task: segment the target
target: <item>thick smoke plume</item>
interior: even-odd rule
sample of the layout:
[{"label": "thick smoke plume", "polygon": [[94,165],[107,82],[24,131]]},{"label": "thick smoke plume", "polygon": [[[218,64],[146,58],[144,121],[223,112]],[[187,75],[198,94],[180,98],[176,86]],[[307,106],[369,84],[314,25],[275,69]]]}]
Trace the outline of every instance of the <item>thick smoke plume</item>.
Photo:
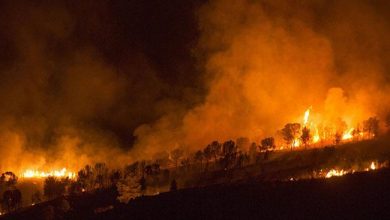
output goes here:
[{"label": "thick smoke plume", "polygon": [[204,78],[208,93],[202,103],[184,113],[178,114],[174,113],[168,114],[155,123],[141,126],[134,132],[138,139],[135,150],[142,154],[181,147],[193,150],[202,148],[213,140],[223,141],[240,137],[247,137],[258,143],[262,138],[272,135],[287,122],[302,122],[303,112],[312,105],[313,117],[325,123],[333,123],[341,119],[351,126],[371,116],[382,118],[388,109],[390,101],[389,90],[389,54],[384,52],[389,50],[389,20],[388,15],[389,3],[384,1],[288,1],[212,0],[202,6],[198,12],[199,24],[201,35],[196,51],[199,56],[199,61],[206,71]]},{"label": "thick smoke plume", "polygon": [[[129,48],[125,53],[111,55],[112,51],[119,50],[114,42],[120,41],[123,33],[119,33],[119,28],[115,26],[117,17],[105,20],[111,16],[111,10],[107,2],[102,1],[91,4],[87,3],[74,4],[57,2],[35,1],[13,1],[1,3],[0,28],[0,45],[1,49],[0,76],[0,150],[1,159],[0,172],[11,170],[18,174],[25,169],[37,169],[41,170],[66,168],[76,170],[87,164],[98,162],[105,162],[109,165],[117,165],[133,159],[127,151],[131,144],[132,130],[140,124],[152,119],[160,114],[162,104],[155,99],[164,100],[159,96],[165,83],[158,79],[153,69],[143,54],[128,45],[120,45]],[[123,40],[123,44],[129,43]]]},{"label": "thick smoke plume", "polygon": [[[213,140],[223,141],[248,136],[253,142],[272,135],[287,122],[301,122],[303,112],[312,105],[313,118],[330,123],[340,118],[350,125],[374,115],[382,119],[389,109],[389,5],[387,1],[274,1],[228,0],[210,0],[194,11],[198,3],[178,1],[171,7],[168,2],[146,3],[142,1],[101,1],[74,2],[68,1],[11,1],[1,3],[0,26],[0,139],[1,171],[12,170],[17,173],[27,169],[56,169],[64,167],[76,170],[88,163],[105,162],[114,166],[145,158],[151,158],[163,152],[182,147],[188,151],[202,148]],[[192,18],[198,25],[198,29],[190,26]],[[196,57],[196,68],[191,64]]]}]

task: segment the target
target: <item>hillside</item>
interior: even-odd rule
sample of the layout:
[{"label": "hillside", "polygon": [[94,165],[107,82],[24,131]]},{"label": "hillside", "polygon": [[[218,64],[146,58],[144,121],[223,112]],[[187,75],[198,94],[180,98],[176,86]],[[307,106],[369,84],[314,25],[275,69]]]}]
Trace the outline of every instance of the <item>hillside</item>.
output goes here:
[{"label": "hillside", "polygon": [[[313,171],[321,169],[340,168],[363,168],[368,166],[369,161],[375,161],[379,164],[386,164],[390,157],[389,136],[373,140],[347,144],[339,146],[295,151],[277,151],[270,154],[268,159],[264,159],[264,154],[257,155],[261,160],[253,165],[227,170],[210,170],[206,172],[194,173],[189,177],[178,179],[179,190],[174,192],[167,192],[152,196],[144,196],[131,200],[126,206],[116,200],[117,193],[114,188],[60,198],[22,209],[17,212],[2,216],[5,219],[40,219],[44,217],[56,216],[57,218],[74,219],[158,219],[164,218],[182,219],[195,217],[200,218],[219,218],[223,219],[245,217],[252,218],[256,217],[263,218],[332,218],[336,217],[345,218],[369,218],[382,216],[390,214],[390,193],[388,189],[390,185],[390,168],[385,168],[368,172],[358,172],[328,179],[320,178],[313,178]],[[62,211],[65,199],[71,210]]]}]

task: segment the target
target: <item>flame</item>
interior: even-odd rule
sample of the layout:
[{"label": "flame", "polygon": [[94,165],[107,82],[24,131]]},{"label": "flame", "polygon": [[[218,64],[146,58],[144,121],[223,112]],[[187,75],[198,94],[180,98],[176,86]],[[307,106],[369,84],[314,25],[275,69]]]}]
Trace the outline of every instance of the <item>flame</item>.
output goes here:
[{"label": "flame", "polygon": [[376,168],[376,164],[373,162],[371,162],[370,167],[371,170],[375,170]]},{"label": "flame", "polygon": [[73,172],[69,171],[68,172],[66,168],[62,168],[61,170],[54,170],[47,172],[30,169],[27,169],[22,175],[23,178],[45,178],[50,176],[59,177],[67,177],[71,179],[74,179],[76,176],[77,175]]},{"label": "flame", "polygon": [[299,147],[301,145],[301,141],[297,138],[295,139],[294,139],[293,143],[293,147]]},{"label": "flame", "polygon": [[333,176],[342,176],[348,173],[349,172],[342,170],[332,169],[329,171],[328,172],[325,177],[328,178],[332,177]]},{"label": "flame", "polygon": [[320,139],[320,135],[319,134],[318,129],[319,128],[315,127],[315,134],[313,136],[313,143],[317,143]]},{"label": "flame", "polygon": [[354,131],[354,128],[349,129],[347,132],[345,132],[342,138],[343,140],[347,140],[353,138],[352,132]]},{"label": "flame", "polygon": [[306,126],[307,123],[309,118],[310,112],[311,107],[310,107],[305,111],[304,116],[303,124]]}]

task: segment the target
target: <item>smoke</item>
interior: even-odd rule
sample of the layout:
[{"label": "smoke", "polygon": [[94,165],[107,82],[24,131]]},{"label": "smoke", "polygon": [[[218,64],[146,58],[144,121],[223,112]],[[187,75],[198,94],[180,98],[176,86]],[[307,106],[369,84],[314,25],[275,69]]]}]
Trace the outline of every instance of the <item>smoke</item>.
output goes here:
[{"label": "smoke", "polygon": [[199,27],[201,34],[196,51],[200,63],[205,69],[204,82],[207,86],[208,92],[202,103],[185,112],[167,114],[155,123],[141,126],[134,133],[138,139],[134,151],[146,154],[157,149],[169,150],[178,147],[194,150],[202,148],[214,140],[223,141],[240,137],[248,137],[253,141],[259,142],[261,138],[272,135],[285,124],[289,122],[301,122],[305,110],[312,105],[313,117],[320,121],[333,122],[341,119],[351,126],[371,116],[383,117],[389,106],[389,57],[385,52],[389,47],[388,3],[384,1],[266,1],[212,0],[202,6],[198,12]]},{"label": "smoke", "polygon": [[42,1],[34,2],[14,1],[1,4],[2,10],[0,25],[0,45],[2,49],[0,67],[0,135],[1,171],[11,170],[18,173],[26,169],[60,169],[64,167],[75,171],[87,164],[104,162],[112,166],[122,166],[125,161],[132,161],[132,156],[128,152],[133,140],[132,132],[134,128],[160,115],[161,107],[165,100],[161,96],[166,85],[157,76],[145,55],[137,49],[129,48],[120,60],[111,50],[105,51],[107,47],[116,50],[114,43],[118,38],[120,28],[115,26],[117,21],[105,20],[111,12],[107,2],[101,1],[91,5],[87,4],[72,5],[65,2],[48,2]]},{"label": "smoke", "polygon": [[[304,111],[312,105],[312,117],[322,121],[336,121],[340,118],[350,126],[371,116],[383,117],[389,109],[389,26],[388,12],[390,7],[388,1],[261,1],[211,0],[194,10],[198,3],[178,1],[173,3],[140,3],[136,1],[101,1],[79,3],[36,1],[32,2],[16,1],[1,3],[0,28],[0,150],[1,157],[0,170],[44,169],[65,167],[76,170],[87,164],[105,162],[112,166],[121,166],[134,160],[151,157],[181,146],[188,151],[202,148],[213,140],[223,141],[240,137],[247,137],[256,142],[267,136],[271,136],[287,122],[301,122]],[[195,21],[198,28],[192,26]]]}]

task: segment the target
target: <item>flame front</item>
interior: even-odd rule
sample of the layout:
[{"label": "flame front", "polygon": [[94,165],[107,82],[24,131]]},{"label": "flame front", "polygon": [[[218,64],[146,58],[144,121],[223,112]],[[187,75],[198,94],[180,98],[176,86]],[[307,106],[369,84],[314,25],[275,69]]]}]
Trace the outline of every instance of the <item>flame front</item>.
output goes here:
[{"label": "flame front", "polygon": [[328,178],[335,176],[342,176],[348,173],[346,172],[348,171],[333,169],[331,169],[326,175],[325,177]]},{"label": "flame front", "polygon": [[309,118],[310,112],[310,108],[312,107],[309,107],[305,112],[304,117],[304,121],[303,119],[304,125],[305,127],[307,123]]},{"label": "flame front", "polygon": [[59,177],[67,177],[71,179],[74,179],[76,176],[77,175],[73,172],[69,171],[68,172],[66,168],[62,168],[61,170],[54,170],[47,172],[30,169],[27,169],[22,175],[23,178],[45,178],[50,176]]}]

